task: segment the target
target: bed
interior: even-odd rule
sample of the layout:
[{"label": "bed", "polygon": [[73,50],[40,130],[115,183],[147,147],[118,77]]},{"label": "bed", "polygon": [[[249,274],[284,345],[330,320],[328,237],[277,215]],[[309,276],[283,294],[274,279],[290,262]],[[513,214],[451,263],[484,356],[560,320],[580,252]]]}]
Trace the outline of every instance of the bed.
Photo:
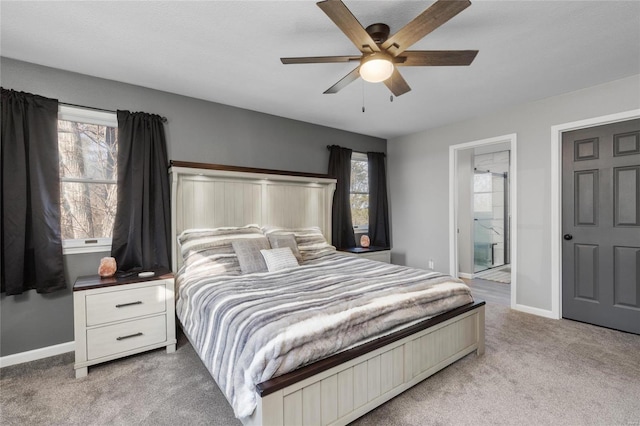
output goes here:
[{"label": "bed", "polygon": [[[323,175],[308,175],[200,164],[172,162],[171,171],[172,193],[173,267],[176,272],[177,314],[185,334],[244,424],[282,425],[346,424],[468,354],[484,352],[484,302],[472,300],[465,285],[445,275],[341,255],[330,246],[331,202],[336,182]],[[295,237],[299,265],[280,270],[244,273],[238,270],[236,254],[230,247],[230,242],[250,239],[256,243],[279,235]],[[216,242],[208,247],[203,241]]]}]

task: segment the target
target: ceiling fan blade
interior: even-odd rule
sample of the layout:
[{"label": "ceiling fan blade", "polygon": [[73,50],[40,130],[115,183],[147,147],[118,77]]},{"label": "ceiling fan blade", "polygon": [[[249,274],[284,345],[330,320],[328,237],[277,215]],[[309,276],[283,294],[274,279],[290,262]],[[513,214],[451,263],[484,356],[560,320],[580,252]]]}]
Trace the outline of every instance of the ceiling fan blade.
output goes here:
[{"label": "ceiling fan blade", "polygon": [[395,67],[392,76],[385,80],[384,79],[384,83],[395,96],[398,97],[405,93],[409,92],[411,89],[408,84],[396,68]]},{"label": "ceiling fan blade", "polygon": [[341,0],[327,0],[316,3],[325,13],[355,45],[359,50],[365,53],[379,52],[381,50],[371,37]]},{"label": "ceiling fan blade", "polygon": [[353,61],[359,61],[361,58],[361,56],[326,56],[324,57],[307,57],[285,58],[281,58],[281,62],[284,64],[297,64],[320,63],[337,63]]},{"label": "ceiling fan blade", "polygon": [[322,94],[332,94],[336,93],[354,81],[359,78],[359,66],[358,66],[348,74],[324,92]]},{"label": "ceiling fan blade", "polygon": [[467,0],[438,0],[413,20],[384,42],[381,47],[393,56],[397,56],[419,40],[442,25],[472,4]]},{"label": "ceiling fan blade", "polygon": [[407,58],[402,62],[397,62],[395,66],[461,66],[470,65],[475,58],[478,52],[477,50],[446,50],[442,51],[405,51],[397,58]]}]

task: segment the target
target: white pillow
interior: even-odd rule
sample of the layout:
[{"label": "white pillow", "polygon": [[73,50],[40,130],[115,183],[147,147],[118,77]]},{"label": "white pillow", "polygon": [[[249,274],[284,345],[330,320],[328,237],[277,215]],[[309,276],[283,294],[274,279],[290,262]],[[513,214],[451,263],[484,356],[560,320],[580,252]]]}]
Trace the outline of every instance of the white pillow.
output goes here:
[{"label": "white pillow", "polygon": [[299,265],[292,251],[289,247],[282,247],[284,248],[279,248],[267,250],[264,249],[260,250],[267,266],[269,272],[273,272],[294,267],[298,267]]}]

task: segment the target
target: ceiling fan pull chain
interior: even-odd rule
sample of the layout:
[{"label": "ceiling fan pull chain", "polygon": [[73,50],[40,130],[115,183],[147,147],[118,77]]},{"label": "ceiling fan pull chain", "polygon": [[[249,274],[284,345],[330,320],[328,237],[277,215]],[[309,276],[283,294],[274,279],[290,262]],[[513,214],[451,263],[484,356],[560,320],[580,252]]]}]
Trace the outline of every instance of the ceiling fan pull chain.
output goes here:
[{"label": "ceiling fan pull chain", "polygon": [[362,84],[362,113],[365,113],[365,93],[364,95],[365,89],[365,84],[363,79]]},{"label": "ceiling fan pull chain", "polygon": [[[390,102],[392,103],[394,99],[393,94],[392,92],[390,95]],[[393,86],[393,74],[392,76],[392,88]]]},{"label": "ceiling fan pull chain", "polygon": [[[393,91],[390,95],[390,101],[392,104],[393,100]],[[392,73],[391,78],[391,82],[392,82],[391,86],[394,87],[393,82],[394,73],[393,75]]]}]

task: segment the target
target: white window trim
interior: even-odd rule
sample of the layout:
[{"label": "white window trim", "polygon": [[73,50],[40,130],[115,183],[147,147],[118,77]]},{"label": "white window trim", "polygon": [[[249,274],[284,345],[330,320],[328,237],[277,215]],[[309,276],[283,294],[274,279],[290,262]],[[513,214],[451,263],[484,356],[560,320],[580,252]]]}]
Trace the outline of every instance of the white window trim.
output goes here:
[{"label": "white window trim", "polygon": [[352,152],[352,160],[357,161],[361,161],[368,162],[368,157],[366,153],[358,152]]},{"label": "white window trim", "polygon": [[[102,125],[110,127],[118,127],[117,118],[117,113],[111,112],[101,111],[79,107],[63,105],[59,105],[58,112],[58,119],[61,120]],[[95,238],[93,239],[74,239],[62,240],[63,255],[106,252],[111,252],[112,238]],[[61,178],[61,182],[81,182],[104,183],[115,183],[115,181],[107,181],[79,178]]]},{"label": "white window trim", "polygon": [[97,238],[95,239],[71,239],[62,241],[63,255],[105,252],[111,252],[112,238]]},{"label": "white window trim", "polygon": [[85,123],[102,125],[110,127],[118,127],[117,116],[115,112],[100,111],[78,107],[62,105],[59,105],[58,112],[58,119],[61,120],[72,121]]}]

